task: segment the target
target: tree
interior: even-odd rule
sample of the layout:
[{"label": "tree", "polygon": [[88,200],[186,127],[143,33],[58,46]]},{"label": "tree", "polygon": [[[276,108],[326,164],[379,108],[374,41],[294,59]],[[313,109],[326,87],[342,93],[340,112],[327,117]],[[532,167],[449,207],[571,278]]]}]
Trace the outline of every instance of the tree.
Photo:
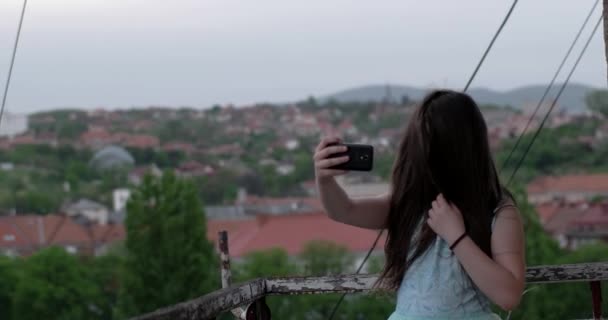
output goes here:
[{"label": "tree", "polygon": [[61,194],[55,191],[48,192],[44,192],[41,190],[29,190],[24,193],[16,196],[16,205],[19,213],[24,213],[29,214],[33,213],[38,214],[46,214],[57,211],[60,208]]},{"label": "tree", "polygon": [[[236,266],[233,275],[235,282],[242,282],[261,277],[273,277],[294,275],[298,274],[297,266],[291,262],[285,250],[278,248],[250,253],[244,257],[244,261]],[[294,314],[294,305],[292,297],[280,296],[271,296],[266,299],[270,309],[273,319],[292,319]],[[225,319],[233,319],[231,316]]]},{"label": "tree", "polygon": [[5,256],[0,256],[0,319],[10,319],[12,310],[12,297],[15,291],[17,284],[18,280],[17,265],[17,261]]},{"label": "tree", "polygon": [[99,309],[96,304],[100,297],[98,289],[90,278],[88,272],[75,256],[70,255],[61,248],[53,247],[39,252],[26,260],[23,264],[22,274],[14,292],[13,313],[13,319],[25,320],[50,319],[73,320],[86,319],[100,319]]},{"label": "tree", "polygon": [[601,114],[608,117],[608,90],[595,90],[587,94],[585,98],[585,102],[588,108]]},{"label": "tree", "polygon": [[219,268],[213,246],[206,238],[206,225],[205,216],[195,188],[191,182],[179,179],[170,171],[158,179],[148,175],[141,186],[136,189],[127,205],[126,229],[127,233],[126,246],[127,252],[124,276],[119,301],[120,315],[126,317],[144,313],[203,295],[219,288]]},{"label": "tree", "polygon": [[114,313],[117,306],[122,273],[122,269],[118,266],[122,266],[124,262],[122,256],[113,252],[110,252],[104,255],[90,259],[86,265],[90,272],[91,280],[94,282],[100,293],[100,298],[97,304],[102,319],[114,319]]},{"label": "tree", "polygon": [[306,245],[300,257],[304,266],[304,273],[307,275],[321,276],[322,275],[338,274],[351,271],[354,261],[353,257],[349,253],[347,248],[325,241],[312,241]]},{"label": "tree", "polygon": [[260,277],[288,276],[297,274],[297,267],[289,261],[289,258],[285,250],[277,248],[250,253],[244,257],[244,261],[235,270],[234,278],[238,282],[254,279]]}]

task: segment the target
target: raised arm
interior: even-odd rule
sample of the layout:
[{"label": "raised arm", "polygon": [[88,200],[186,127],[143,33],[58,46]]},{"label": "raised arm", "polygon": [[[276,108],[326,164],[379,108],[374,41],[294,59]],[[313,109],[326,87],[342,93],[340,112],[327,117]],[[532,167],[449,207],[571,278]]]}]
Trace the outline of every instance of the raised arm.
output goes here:
[{"label": "raised arm", "polygon": [[376,197],[356,199],[351,199],[335,180],[335,176],[342,175],[348,171],[329,169],[327,168],[349,161],[347,156],[336,158],[328,158],[330,155],[346,151],[346,147],[342,146],[327,146],[340,141],[338,138],[333,137],[331,138],[324,138],[316,148],[314,157],[316,182],[321,201],[324,208],[330,218],[336,221],[363,228],[374,229],[384,229],[389,210],[390,196],[389,194]]}]

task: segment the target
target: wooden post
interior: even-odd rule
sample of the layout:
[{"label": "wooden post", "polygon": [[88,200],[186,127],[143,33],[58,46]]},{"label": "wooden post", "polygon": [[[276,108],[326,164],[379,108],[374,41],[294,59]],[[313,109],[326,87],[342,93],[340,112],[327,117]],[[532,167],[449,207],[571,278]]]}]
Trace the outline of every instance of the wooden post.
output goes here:
[{"label": "wooden post", "polygon": [[[226,288],[230,287],[232,283],[231,274],[231,269],[229,252],[228,241],[228,235],[227,231],[223,230],[223,231],[218,232],[218,244],[220,252],[221,268],[221,278],[222,288]],[[237,320],[243,318],[244,312],[242,308],[236,308],[231,310],[231,312]]]},{"label": "wooden post", "polygon": [[601,292],[601,282],[599,281],[591,281],[590,284],[592,295],[593,311],[593,315],[594,319],[598,320],[601,319],[602,314],[601,305],[602,301]]},{"label": "wooden post", "polygon": [[218,244],[220,253],[221,267],[221,280],[222,288],[228,288],[231,284],[231,272],[229,252],[228,245],[228,236],[227,231],[219,231],[218,234]]}]

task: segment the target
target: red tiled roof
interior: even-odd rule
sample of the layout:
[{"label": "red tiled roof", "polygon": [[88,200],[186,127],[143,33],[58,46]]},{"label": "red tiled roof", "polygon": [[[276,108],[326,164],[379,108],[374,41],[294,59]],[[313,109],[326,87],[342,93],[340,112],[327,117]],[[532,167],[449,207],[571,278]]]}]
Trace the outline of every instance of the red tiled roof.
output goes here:
[{"label": "red tiled roof", "polygon": [[582,216],[576,219],[573,223],[577,225],[604,225],[608,224],[608,204],[598,204],[592,206],[588,209],[585,212]]},{"label": "red tiled roof", "polygon": [[554,234],[566,232],[572,226],[574,221],[578,219],[584,215],[586,208],[579,206],[563,206],[548,219],[544,224],[544,229],[549,232]]},{"label": "red tiled roof", "polygon": [[129,135],[124,138],[123,144],[126,146],[138,148],[151,148],[158,147],[160,143],[158,138],[154,136],[146,135]]},{"label": "red tiled roof", "polygon": [[123,225],[119,224],[108,224],[106,225],[93,225],[91,228],[91,234],[96,244],[97,243],[107,243],[119,241],[126,239],[126,231]]},{"label": "red tiled roof", "polygon": [[100,142],[109,143],[116,142],[117,138],[112,134],[108,132],[104,129],[98,128],[93,128],[95,129],[90,129],[82,134],[80,138],[84,143],[91,143]]},{"label": "red tiled roof", "polygon": [[37,140],[34,136],[30,134],[26,134],[26,135],[17,136],[11,139],[10,143],[13,145],[37,144],[42,142]]},{"label": "red tiled roof", "polygon": [[541,204],[535,207],[538,214],[541,221],[541,222],[545,222],[549,220],[562,206],[561,204],[557,203],[544,203],[546,204]]},{"label": "red tiled roof", "polygon": [[196,151],[196,146],[195,148],[192,144],[180,142],[172,142],[164,145],[162,148],[165,151],[181,151],[185,153],[192,153]]},{"label": "red tiled roof", "polygon": [[125,234],[124,227],[120,225],[93,225],[90,229],[78,224],[68,217],[61,215],[48,215],[44,216],[34,215],[0,216],[0,248],[13,248],[23,250],[34,250],[38,248],[53,245],[64,245],[85,246],[92,245],[92,239],[96,244],[107,243],[117,241],[125,238]]},{"label": "red tiled roof", "polygon": [[556,177],[546,176],[548,177],[541,177],[536,179],[527,186],[528,193],[540,193],[548,191],[561,192],[608,192],[608,174],[592,174],[588,175],[568,175]]},{"label": "red tiled roof", "polygon": [[[66,216],[52,215],[41,216],[37,215],[19,215],[17,216],[6,216],[0,218],[0,244],[12,247],[22,247],[58,244],[69,244],[76,245],[85,244],[89,241],[89,237],[85,229]],[[15,237],[13,241],[6,241],[4,236],[11,236]]]},{"label": "red tiled roof", "polygon": [[[228,231],[230,254],[235,257],[240,257],[250,252],[277,247],[283,248],[289,255],[296,255],[302,252],[306,244],[314,240],[326,240],[347,247],[350,251],[357,252],[367,251],[377,235],[377,231],[359,228],[336,222],[327,217],[324,213],[317,212],[310,214],[299,214],[279,216],[258,216],[256,220],[216,221],[208,221],[208,238],[214,241],[217,237],[217,232],[223,228]],[[380,243],[384,243],[384,237]],[[378,249],[382,248],[381,244]]]}]

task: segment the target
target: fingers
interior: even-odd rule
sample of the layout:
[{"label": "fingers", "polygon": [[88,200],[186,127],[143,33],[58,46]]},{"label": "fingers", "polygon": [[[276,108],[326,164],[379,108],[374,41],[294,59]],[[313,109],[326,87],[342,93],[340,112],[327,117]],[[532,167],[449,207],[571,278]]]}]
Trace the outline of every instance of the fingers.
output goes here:
[{"label": "fingers", "polygon": [[347,151],[348,150],[346,146],[333,146],[329,147],[326,147],[316,152],[313,158],[316,161],[322,160],[328,158],[330,155],[338,153]]},{"label": "fingers", "polygon": [[326,169],[346,162],[349,160],[349,156],[341,156],[343,157],[331,158],[327,159],[319,160],[315,162],[315,165],[317,169]]},{"label": "fingers", "polygon": [[320,142],[315,151],[318,152],[325,148],[327,145],[335,143],[339,143],[341,141],[340,138],[339,138],[335,136],[330,136],[332,137],[326,137],[322,138]]},{"label": "fingers", "polygon": [[434,201],[433,201],[431,205],[432,209],[437,210],[440,208],[440,205],[438,201],[436,200]]}]

